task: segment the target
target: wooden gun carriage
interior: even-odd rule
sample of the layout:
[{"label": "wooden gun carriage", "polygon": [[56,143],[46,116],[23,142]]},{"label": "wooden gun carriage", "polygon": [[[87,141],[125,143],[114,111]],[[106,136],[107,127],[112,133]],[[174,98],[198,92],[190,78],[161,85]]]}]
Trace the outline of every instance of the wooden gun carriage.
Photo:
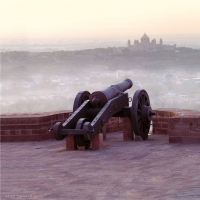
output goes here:
[{"label": "wooden gun carriage", "polygon": [[75,98],[73,108],[73,113],[64,123],[58,122],[54,125],[53,130],[56,140],[63,140],[66,136],[73,135],[78,146],[84,146],[87,150],[93,137],[101,132],[102,128],[108,121],[112,117],[129,117],[131,120],[133,130],[136,135],[141,136],[143,140],[147,139],[148,137],[152,115],[156,115],[152,110],[150,104],[149,96],[145,90],[137,90],[134,95],[132,99],[132,105],[133,106],[129,107],[129,100],[128,93],[125,93],[125,91],[133,86],[131,79],[126,79],[122,82],[111,86],[103,90],[94,92],[91,94],[87,91],[79,92]]}]

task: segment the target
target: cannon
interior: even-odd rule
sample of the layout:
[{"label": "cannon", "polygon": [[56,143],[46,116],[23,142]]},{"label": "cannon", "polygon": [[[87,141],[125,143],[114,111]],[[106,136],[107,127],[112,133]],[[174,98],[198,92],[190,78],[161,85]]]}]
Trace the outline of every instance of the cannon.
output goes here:
[{"label": "cannon", "polygon": [[[152,111],[148,94],[144,89],[136,91],[132,99],[128,97],[128,93],[124,92],[128,89],[131,88],[133,84],[130,79],[125,79],[125,80],[117,84],[100,91],[96,91],[91,94],[87,91],[82,91],[77,94],[74,101],[73,108],[73,112],[65,122],[57,122],[52,129],[54,133],[54,137],[58,140],[63,140],[66,136],[73,135],[76,143],[79,146],[84,146],[87,150],[93,137],[101,132],[102,128],[108,121],[112,117],[129,117],[131,121],[132,128],[135,134],[136,135],[141,136],[143,140],[147,140],[152,116],[156,113]],[[129,103],[130,99],[132,100],[132,106],[129,107]]]}]

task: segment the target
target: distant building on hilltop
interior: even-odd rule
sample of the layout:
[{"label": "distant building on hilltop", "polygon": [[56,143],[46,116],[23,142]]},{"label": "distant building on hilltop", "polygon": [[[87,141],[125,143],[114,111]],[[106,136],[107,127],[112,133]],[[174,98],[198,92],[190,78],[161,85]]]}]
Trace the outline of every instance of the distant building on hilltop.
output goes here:
[{"label": "distant building on hilltop", "polygon": [[131,41],[129,40],[128,39],[127,46],[130,49],[128,50],[135,51],[159,51],[164,50],[171,51],[175,51],[176,47],[176,44],[172,45],[163,45],[163,41],[161,38],[158,44],[157,45],[155,37],[151,42],[150,39],[146,34],[145,32],[144,34],[141,38],[141,42],[140,42],[137,40],[135,40],[133,45],[131,45]]}]

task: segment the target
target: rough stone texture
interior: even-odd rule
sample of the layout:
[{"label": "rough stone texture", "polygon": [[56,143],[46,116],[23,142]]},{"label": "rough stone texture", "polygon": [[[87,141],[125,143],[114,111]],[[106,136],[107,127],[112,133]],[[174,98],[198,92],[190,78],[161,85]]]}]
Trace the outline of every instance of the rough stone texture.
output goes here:
[{"label": "rough stone texture", "polygon": [[[6,115],[1,115],[1,142],[28,141],[39,141],[46,140],[54,138],[53,133],[48,131],[55,123],[59,121],[63,122],[68,118],[70,111],[57,111],[59,112],[44,113],[30,114],[26,114],[18,115],[20,114]],[[156,109],[156,116],[153,117],[153,134],[169,134],[169,142],[173,142],[178,141],[182,143],[200,143],[199,136],[200,116],[200,112],[197,111],[181,109],[166,108],[164,109]],[[128,130],[128,126],[124,127],[123,121],[126,122],[126,119],[120,118],[111,118],[108,122],[102,129],[104,140],[106,139],[106,133],[111,133],[124,130]],[[131,139],[132,136],[124,134],[124,139]],[[177,137],[181,137],[181,139],[177,139]]]},{"label": "rough stone texture", "polygon": [[196,114],[194,115],[183,115],[175,117],[169,118],[169,142],[172,143],[200,143],[200,123],[199,118],[200,120],[200,115]]},{"label": "rough stone texture", "polygon": [[66,149],[69,150],[75,150],[76,148],[75,143],[74,136],[70,135],[66,137]]},{"label": "rough stone texture", "polygon": [[127,117],[123,117],[125,118],[122,118],[123,122],[123,140],[129,141],[127,140],[133,140],[133,131],[132,126],[131,119]]},{"label": "rough stone texture", "polygon": [[101,133],[97,134],[96,134],[92,140],[91,142],[91,146],[92,150],[100,150],[103,146],[103,134]]},{"label": "rough stone texture", "polygon": [[103,126],[102,129],[103,136],[103,140],[106,140],[106,126]]},{"label": "rough stone texture", "polygon": [[[42,113],[30,114],[21,114],[5,115],[1,115],[0,117],[1,123],[0,121],[1,128],[0,126],[1,132],[1,142],[7,142],[34,141],[40,141],[44,140],[53,139],[54,137],[53,132],[49,132],[49,129],[53,127],[57,121],[63,122],[68,118],[71,111],[59,111],[57,112]],[[123,124],[122,119],[112,117],[108,122],[103,128],[102,130],[104,137],[105,140],[106,138],[106,133],[110,133],[120,131],[123,129]]]},{"label": "rough stone texture", "polygon": [[1,143],[1,200],[27,200],[31,199],[48,200],[75,200],[79,199],[84,200],[99,200],[103,199],[108,200],[161,200],[173,200],[177,199],[186,200],[196,200],[200,199],[200,175],[199,171],[200,161],[200,146],[195,144],[181,145],[168,143],[168,136],[164,135],[150,135],[148,140],[144,141],[123,141],[122,133],[113,133],[107,135],[103,148],[98,151],[66,151],[65,146],[65,140],[59,141],[52,140],[36,142]]},{"label": "rough stone texture", "polygon": [[156,109],[155,112],[156,110],[156,114],[157,115],[153,116],[152,120],[153,124],[153,133],[156,134],[168,134],[168,125],[169,127],[168,120],[169,118],[174,116],[178,116],[178,114],[177,109],[172,109],[168,108],[170,109]]},{"label": "rough stone texture", "polygon": [[156,110],[157,114],[153,118],[153,133],[156,134],[168,134],[169,136],[169,142],[172,143],[200,143],[200,112],[192,110],[178,109],[160,109]]},{"label": "rough stone texture", "polygon": [[114,117],[110,118],[110,120],[106,123],[105,128],[106,126],[106,133],[111,133],[121,131],[123,130],[123,122],[122,118],[119,118]]},{"label": "rough stone texture", "polygon": [[[75,143],[74,136],[72,135],[70,135],[66,137],[66,150],[85,150],[85,146],[79,146]],[[102,133],[95,135],[96,136],[92,139],[91,144],[91,148],[89,149],[94,150],[98,150],[102,148],[103,146],[103,133]]]},{"label": "rough stone texture", "polygon": [[49,129],[53,127],[55,123],[59,121],[64,122],[69,116],[70,111],[59,111],[57,112],[42,113],[30,114],[20,114],[6,115],[2,115],[0,116],[1,124],[0,122],[1,128],[1,142],[5,142],[18,141],[16,142],[25,141],[39,141],[46,140],[54,138],[53,132],[49,132]]}]

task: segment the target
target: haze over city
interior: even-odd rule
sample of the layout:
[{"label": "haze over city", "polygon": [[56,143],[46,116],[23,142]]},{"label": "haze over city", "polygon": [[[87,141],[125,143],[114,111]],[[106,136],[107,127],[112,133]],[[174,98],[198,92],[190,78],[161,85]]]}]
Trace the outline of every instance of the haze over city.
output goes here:
[{"label": "haze over city", "polygon": [[[139,1],[131,0],[87,0],[83,1],[77,0],[45,0],[41,1],[37,0],[32,1],[22,0],[0,0],[0,7],[1,71],[1,89],[2,113],[8,113],[39,112],[56,110],[71,109],[76,95],[81,90],[93,91],[103,89],[111,84],[120,82],[126,78],[131,78],[134,84],[130,92],[131,97],[137,89],[146,89],[150,96],[153,108],[165,107],[186,108],[200,110],[200,104],[200,0],[167,0],[143,0]],[[144,35],[148,41],[141,42]],[[127,43],[129,39],[132,44]]]}]

